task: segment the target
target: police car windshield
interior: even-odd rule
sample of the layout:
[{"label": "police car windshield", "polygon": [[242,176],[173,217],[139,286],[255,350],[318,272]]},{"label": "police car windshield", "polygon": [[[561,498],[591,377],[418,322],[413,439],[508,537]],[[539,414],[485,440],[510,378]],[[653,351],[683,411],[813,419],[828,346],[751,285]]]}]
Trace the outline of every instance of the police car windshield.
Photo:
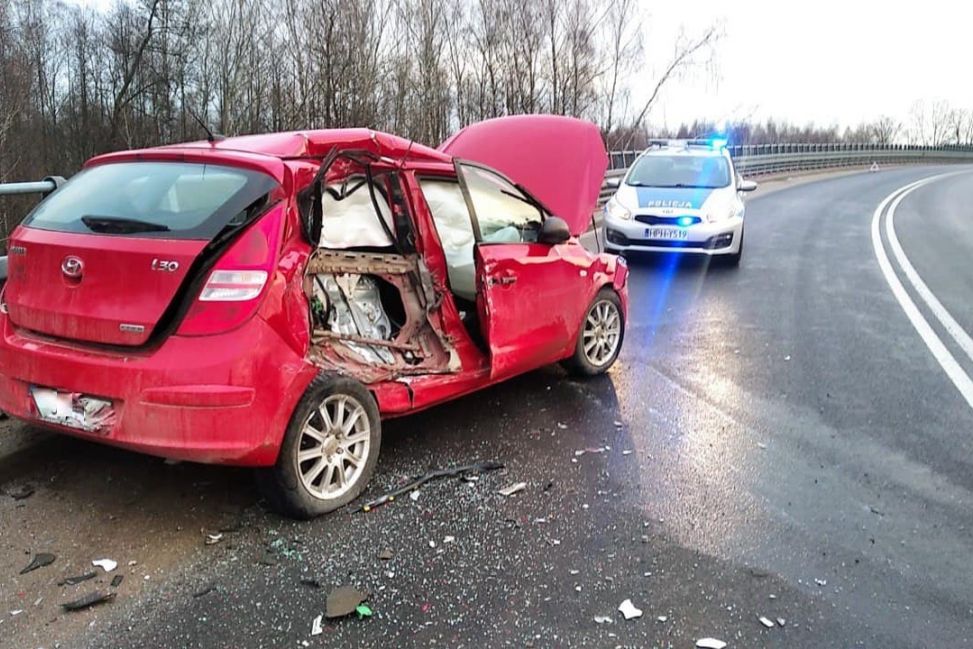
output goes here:
[{"label": "police car windshield", "polygon": [[626,178],[627,185],[642,187],[677,188],[721,188],[730,185],[730,171],[728,161],[721,156],[676,155],[672,156],[656,155],[647,155],[637,161]]}]

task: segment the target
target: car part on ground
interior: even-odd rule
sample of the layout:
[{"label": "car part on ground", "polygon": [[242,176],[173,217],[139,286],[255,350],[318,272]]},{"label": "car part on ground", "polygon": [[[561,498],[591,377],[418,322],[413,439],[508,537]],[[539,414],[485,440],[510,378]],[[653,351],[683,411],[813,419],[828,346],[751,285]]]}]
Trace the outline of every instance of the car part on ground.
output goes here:
[{"label": "car part on ground", "polygon": [[431,481],[448,477],[477,475],[481,473],[502,469],[505,465],[498,462],[487,461],[474,464],[433,471],[418,477],[398,488],[366,503],[360,507],[357,511],[367,512],[387,503],[404,494],[410,492],[418,494],[418,488]]}]

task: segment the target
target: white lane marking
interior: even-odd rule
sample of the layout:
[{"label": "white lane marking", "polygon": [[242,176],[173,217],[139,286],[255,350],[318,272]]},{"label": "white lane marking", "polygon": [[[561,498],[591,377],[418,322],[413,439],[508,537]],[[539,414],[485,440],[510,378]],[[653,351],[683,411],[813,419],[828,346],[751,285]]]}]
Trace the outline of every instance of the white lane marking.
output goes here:
[{"label": "white lane marking", "polygon": [[896,210],[901,202],[908,194],[929,182],[944,177],[939,176],[900,194],[890,206],[886,215],[886,232],[892,253],[902,269],[906,277],[943,327],[963,350],[969,358],[973,361],[973,340],[936,297],[922,279],[911,263],[900,244],[894,229],[894,219]]},{"label": "white lane marking", "polygon": [[879,223],[885,208],[894,200],[907,194],[923,185],[957,173],[953,172],[917,181],[898,189],[884,199],[874,212],[871,227],[871,236],[874,250],[881,270],[894,295],[913,326],[937,361],[969,405],[973,409],[973,382],[961,367],[911,299],[894,271],[881,239]]}]

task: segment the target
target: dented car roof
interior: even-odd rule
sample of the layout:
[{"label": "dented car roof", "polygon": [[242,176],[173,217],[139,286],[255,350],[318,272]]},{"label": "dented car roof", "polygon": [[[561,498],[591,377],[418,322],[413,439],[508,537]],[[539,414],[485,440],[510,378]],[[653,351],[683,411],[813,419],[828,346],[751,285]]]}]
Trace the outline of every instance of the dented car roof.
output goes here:
[{"label": "dented car roof", "polygon": [[594,124],[574,118],[550,115],[519,115],[486,120],[463,128],[435,149],[399,136],[363,128],[309,130],[233,137],[212,141],[201,141],[107,154],[91,159],[85,166],[142,159],[216,158],[230,163],[263,170],[282,182],[284,175],[284,160],[325,157],[332,148],[364,150],[385,158],[415,167],[440,167],[451,164],[457,158],[486,165],[500,171],[529,192],[551,212],[567,221],[572,234],[579,235],[588,228],[607,169],[608,158],[600,132]]}]

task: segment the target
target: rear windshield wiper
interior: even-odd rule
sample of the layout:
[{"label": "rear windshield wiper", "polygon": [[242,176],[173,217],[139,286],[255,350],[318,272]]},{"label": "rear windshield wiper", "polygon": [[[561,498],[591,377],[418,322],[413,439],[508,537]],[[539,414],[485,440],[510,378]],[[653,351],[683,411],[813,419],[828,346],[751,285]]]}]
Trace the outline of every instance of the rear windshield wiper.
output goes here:
[{"label": "rear windshield wiper", "polygon": [[162,224],[121,217],[87,215],[82,217],[81,221],[93,232],[110,234],[126,234],[150,232],[168,232],[171,228]]}]

